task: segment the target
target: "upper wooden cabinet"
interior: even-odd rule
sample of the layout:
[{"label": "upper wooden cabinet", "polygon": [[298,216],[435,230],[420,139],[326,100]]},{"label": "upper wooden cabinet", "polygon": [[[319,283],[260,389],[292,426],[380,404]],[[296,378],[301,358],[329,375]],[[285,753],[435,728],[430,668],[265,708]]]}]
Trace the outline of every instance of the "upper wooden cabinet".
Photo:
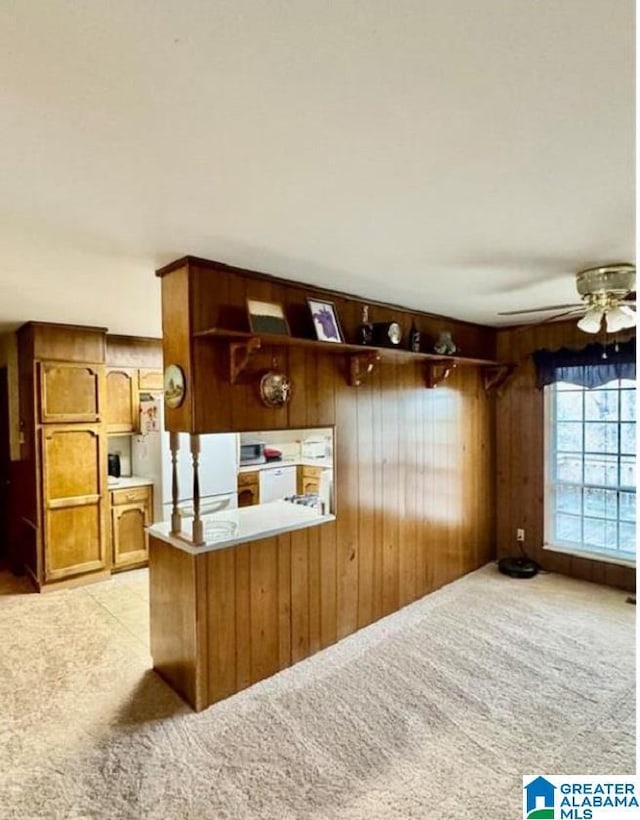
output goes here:
[{"label": "upper wooden cabinet", "polygon": [[40,362],[38,366],[40,391],[40,423],[59,423],[96,422],[100,421],[100,409],[101,382],[103,375],[103,366],[97,365],[50,362]]},{"label": "upper wooden cabinet", "polygon": [[106,375],[106,403],[105,420],[108,432],[134,432],[138,427],[138,373],[137,369],[120,368],[116,369],[108,369]]}]

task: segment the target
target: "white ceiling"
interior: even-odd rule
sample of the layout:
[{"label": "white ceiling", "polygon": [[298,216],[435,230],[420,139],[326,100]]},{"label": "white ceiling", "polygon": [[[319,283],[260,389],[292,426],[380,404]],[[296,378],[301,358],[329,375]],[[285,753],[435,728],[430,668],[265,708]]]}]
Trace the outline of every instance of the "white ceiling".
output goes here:
[{"label": "white ceiling", "polygon": [[0,6],[0,328],[30,319],[104,325],[116,332],[160,335],[160,295],[154,269],[186,253],[472,321],[497,324],[496,311],[576,300],[572,272],[587,264],[634,259],[634,2],[630,0],[184,0],[6,0]]}]

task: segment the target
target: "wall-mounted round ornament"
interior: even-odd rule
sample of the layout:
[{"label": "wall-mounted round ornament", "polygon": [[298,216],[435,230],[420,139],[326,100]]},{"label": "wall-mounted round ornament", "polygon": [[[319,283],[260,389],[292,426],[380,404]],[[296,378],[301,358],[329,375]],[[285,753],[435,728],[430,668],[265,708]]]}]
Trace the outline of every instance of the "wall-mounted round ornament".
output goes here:
[{"label": "wall-mounted round ornament", "polygon": [[172,364],[166,367],[164,373],[164,398],[166,406],[173,409],[177,408],[183,403],[186,391],[184,373],[178,365]]},{"label": "wall-mounted round ornament", "polygon": [[290,381],[284,373],[272,370],[267,372],[261,379],[260,384],[260,396],[264,404],[270,407],[282,407],[290,400],[291,396],[292,385]]}]

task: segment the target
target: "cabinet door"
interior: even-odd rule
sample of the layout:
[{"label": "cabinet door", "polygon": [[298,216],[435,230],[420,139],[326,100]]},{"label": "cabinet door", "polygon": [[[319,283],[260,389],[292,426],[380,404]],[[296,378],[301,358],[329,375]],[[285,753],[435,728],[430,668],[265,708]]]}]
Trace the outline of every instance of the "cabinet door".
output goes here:
[{"label": "cabinet door", "polygon": [[307,495],[311,494],[318,495],[320,488],[319,479],[314,477],[308,478],[305,476],[303,483],[303,487],[302,494]]},{"label": "cabinet door", "polygon": [[259,495],[258,484],[256,484],[239,487],[238,494],[238,506],[241,507],[251,506],[258,503]]},{"label": "cabinet door", "polygon": [[103,367],[99,365],[40,362],[39,367],[40,397],[40,419],[42,423],[95,422],[100,420],[100,405],[101,383],[103,376]]},{"label": "cabinet door", "polygon": [[133,432],[138,429],[137,371],[125,369],[108,369],[106,375],[106,405],[105,420],[109,432]]},{"label": "cabinet door", "polygon": [[45,580],[50,581],[107,568],[103,481],[106,474],[101,427],[87,425],[42,428],[41,433]]},{"label": "cabinet door", "polygon": [[122,568],[148,561],[148,537],[145,529],[149,524],[149,506],[145,503],[133,503],[128,505],[113,506],[111,511],[112,529],[113,562],[114,568]]}]

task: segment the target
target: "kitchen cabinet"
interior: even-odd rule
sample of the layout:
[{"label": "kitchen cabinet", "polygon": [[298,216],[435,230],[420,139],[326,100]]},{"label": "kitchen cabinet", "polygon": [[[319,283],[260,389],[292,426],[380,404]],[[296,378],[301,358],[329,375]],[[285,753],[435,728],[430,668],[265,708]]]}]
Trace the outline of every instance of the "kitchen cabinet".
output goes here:
[{"label": "kitchen cabinet", "polygon": [[44,554],[44,582],[54,581],[89,572],[107,569],[107,559],[103,484],[105,480],[103,435],[101,425],[73,425],[43,427],[40,432],[41,440],[43,532]]},{"label": "kitchen cabinet", "polygon": [[148,537],[146,530],[151,521],[153,505],[153,491],[151,485],[111,491],[111,522],[112,568],[115,571],[145,564],[148,560]]},{"label": "kitchen cabinet", "polygon": [[315,466],[303,465],[299,465],[297,469],[297,490],[298,494],[305,495],[313,494],[318,495],[320,492],[320,483],[324,468]]},{"label": "kitchen cabinet", "polygon": [[258,470],[238,474],[237,482],[238,496],[238,507],[244,507],[254,505],[260,503],[260,493],[259,472]]},{"label": "kitchen cabinet", "polygon": [[20,419],[20,459],[24,467],[22,474],[20,520],[26,534],[17,550],[21,564],[39,590],[76,585],[85,576],[94,580],[109,576],[106,449],[105,429],[103,424],[105,329],[28,321],[17,330]]},{"label": "kitchen cabinet", "polygon": [[96,422],[100,421],[100,400],[103,365],[93,365],[43,361],[38,363],[38,371],[40,391],[39,416],[40,423],[55,423]]},{"label": "kitchen cabinet", "polygon": [[260,495],[260,503],[266,503],[285,498],[285,497],[296,493],[296,476],[297,470],[295,465],[265,469],[259,471]]},{"label": "kitchen cabinet", "polygon": [[121,495],[116,507],[115,548],[111,536],[110,494],[107,484],[107,433],[133,433],[139,428],[139,394],[155,387],[162,372],[161,340],[106,335],[106,328],[28,321],[16,331],[18,362],[21,485],[20,507],[12,513],[25,533],[15,551],[16,565],[24,569],[39,591],[78,585],[109,577],[111,570],[139,565],[146,560],[146,540],[143,523],[152,521],[150,500],[145,514],[144,498],[151,498],[151,490],[135,488],[138,495],[126,502]]},{"label": "kitchen cabinet", "polygon": [[105,418],[108,433],[122,433],[135,432],[138,427],[138,371],[134,369],[122,368],[108,368],[106,374],[106,407]]}]

